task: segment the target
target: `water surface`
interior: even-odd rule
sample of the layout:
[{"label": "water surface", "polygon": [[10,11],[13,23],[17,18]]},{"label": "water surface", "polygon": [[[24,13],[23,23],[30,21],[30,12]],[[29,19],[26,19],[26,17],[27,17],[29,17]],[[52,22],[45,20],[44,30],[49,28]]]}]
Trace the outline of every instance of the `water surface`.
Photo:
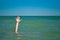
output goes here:
[{"label": "water surface", "polygon": [[18,32],[20,33],[16,34],[14,31],[14,30],[16,22],[16,16],[0,16],[0,40],[60,40],[60,16],[21,16],[22,21],[19,23],[19,27]]}]

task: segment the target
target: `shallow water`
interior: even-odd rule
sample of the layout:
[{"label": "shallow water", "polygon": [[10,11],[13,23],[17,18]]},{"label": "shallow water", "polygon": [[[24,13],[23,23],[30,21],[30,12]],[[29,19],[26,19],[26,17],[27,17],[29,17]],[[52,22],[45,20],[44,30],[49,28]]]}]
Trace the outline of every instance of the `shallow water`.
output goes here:
[{"label": "shallow water", "polygon": [[15,21],[16,17],[17,16],[0,16],[0,40],[60,40],[60,16],[21,16],[22,21],[21,22],[20,24],[19,22],[19,27],[18,32],[20,33],[16,34],[14,31],[15,26],[16,22],[16,19]]}]

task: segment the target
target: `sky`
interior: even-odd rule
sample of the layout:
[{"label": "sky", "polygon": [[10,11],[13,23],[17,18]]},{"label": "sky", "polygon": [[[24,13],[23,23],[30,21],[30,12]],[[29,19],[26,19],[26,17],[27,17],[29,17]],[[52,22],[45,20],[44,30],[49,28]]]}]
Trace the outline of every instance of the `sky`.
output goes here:
[{"label": "sky", "polygon": [[0,0],[0,16],[60,16],[60,0]]}]

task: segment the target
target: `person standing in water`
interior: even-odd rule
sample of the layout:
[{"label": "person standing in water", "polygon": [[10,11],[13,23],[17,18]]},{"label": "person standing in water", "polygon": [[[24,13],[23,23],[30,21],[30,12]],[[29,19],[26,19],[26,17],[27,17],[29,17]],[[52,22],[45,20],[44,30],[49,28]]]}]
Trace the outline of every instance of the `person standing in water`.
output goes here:
[{"label": "person standing in water", "polygon": [[18,27],[20,21],[21,23],[21,20],[19,16],[16,18],[16,25],[15,32],[18,33]]}]

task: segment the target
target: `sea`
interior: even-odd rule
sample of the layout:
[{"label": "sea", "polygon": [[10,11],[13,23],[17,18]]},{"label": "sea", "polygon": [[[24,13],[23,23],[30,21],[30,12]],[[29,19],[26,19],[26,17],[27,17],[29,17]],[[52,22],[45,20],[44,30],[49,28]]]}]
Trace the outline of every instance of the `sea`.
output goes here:
[{"label": "sea", "polygon": [[20,16],[21,18],[21,22],[19,24],[18,29],[18,33],[16,33],[14,32],[16,25],[16,17],[18,16],[0,16],[0,40],[60,40],[60,16]]}]

